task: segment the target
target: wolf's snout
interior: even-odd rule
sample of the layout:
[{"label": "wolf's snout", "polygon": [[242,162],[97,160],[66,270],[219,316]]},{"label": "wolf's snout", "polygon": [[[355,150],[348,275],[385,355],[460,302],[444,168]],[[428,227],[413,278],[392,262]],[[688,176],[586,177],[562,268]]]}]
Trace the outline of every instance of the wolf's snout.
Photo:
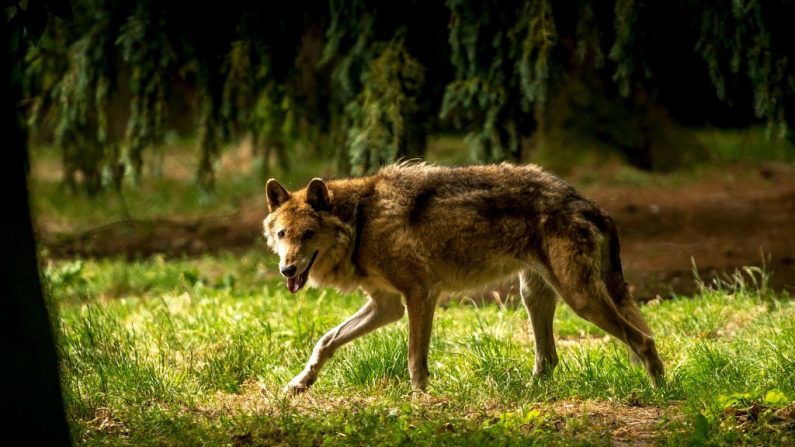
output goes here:
[{"label": "wolf's snout", "polygon": [[282,275],[288,278],[292,277],[296,274],[297,270],[297,268],[294,264],[281,268],[281,271]]}]

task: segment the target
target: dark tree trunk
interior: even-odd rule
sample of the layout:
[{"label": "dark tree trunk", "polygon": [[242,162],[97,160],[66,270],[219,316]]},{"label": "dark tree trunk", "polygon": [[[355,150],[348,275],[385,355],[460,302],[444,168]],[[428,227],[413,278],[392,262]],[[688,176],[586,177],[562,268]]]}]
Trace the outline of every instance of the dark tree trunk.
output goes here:
[{"label": "dark tree trunk", "polygon": [[70,437],[63,406],[57,357],[52,335],[52,330],[41,287],[27,192],[27,145],[25,132],[17,105],[21,96],[22,29],[17,20],[0,27],[0,47],[2,51],[0,77],[0,100],[4,161],[0,165],[0,172],[4,181],[4,215],[0,222],[0,277],[2,308],[0,312],[0,399],[4,416],[1,421],[8,426],[0,435],[7,445],[70,445]]}]

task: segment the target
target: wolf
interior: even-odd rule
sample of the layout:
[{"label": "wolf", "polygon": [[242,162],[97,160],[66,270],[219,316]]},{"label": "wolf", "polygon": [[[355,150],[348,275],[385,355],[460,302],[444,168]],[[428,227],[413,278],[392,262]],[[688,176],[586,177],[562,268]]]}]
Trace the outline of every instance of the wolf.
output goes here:
[{"label": "wolf", "polygon": [[279,268],[291,293],[296,293],[307,284],[333,286],[343,291],[362,290],[368,299],[359,310],[319,339],[304,369],[287,384],[285,391],[292,394],[303,392],[314,383],[322,366],[343,345],[408,314],[408,365],[412,388],[425,393],[429,378],[428,355],[435,306],[440,293],[472,289],[518,275],[522,300],[527,310],[535,342],[534,375],[549,375],[558,362],[552,326],[558,297],[579,315],[626,344],[634,360],[642,363],[656,387],[664,380],[664,368],[650,330],[631,295],[623,277],[616,226],[610,216],[564,181],[537,166],[508,164],[447,167],[413,161],[387,165],[371,176],[328,180],[313,178],[304,189],[290,192],[274,179],[266,181],[267,213],[262,226],[268,246],[280,257]]}]

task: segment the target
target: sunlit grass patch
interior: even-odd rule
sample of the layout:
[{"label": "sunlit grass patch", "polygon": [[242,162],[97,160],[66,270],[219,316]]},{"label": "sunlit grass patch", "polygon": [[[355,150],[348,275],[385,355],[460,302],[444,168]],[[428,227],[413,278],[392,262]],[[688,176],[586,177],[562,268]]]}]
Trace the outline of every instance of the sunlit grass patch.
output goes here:
[{"label": "sunlit grass patch", "polygon": [[655,443],[784,443],[792,441],[791,409],[795,400],[795,302],[747,282],[743,287],[703,288],[698,295],[642,305],[667,368],[667,384],[653,389],[643,369],[629,361],[626,348],[560,304],[555,326],[560,362],[552,378],[533,378],[533,339],[523,307],[451,303],[437,310],[429,362],[432,374],[429,396],[413,395],[408,381],[405,319],[342,348],[326,366],[314,387],[305,395],[289,400],[281,389],[301,369],[319,337],[362,305],[362,294],[343,294],[331,289],[313,289],[290,295],[280,280],[261,273],[270,259],[254,253],[171,261],[155,258],[130,262],[118,260],[75,260],[50,263],[45,276],[54,302],[58,304],[57,323],[67,410],[76,441],[86,444],[340,444],[576,444],[599,445],[630,438],[634,420],[644,421],[642,438]]}]

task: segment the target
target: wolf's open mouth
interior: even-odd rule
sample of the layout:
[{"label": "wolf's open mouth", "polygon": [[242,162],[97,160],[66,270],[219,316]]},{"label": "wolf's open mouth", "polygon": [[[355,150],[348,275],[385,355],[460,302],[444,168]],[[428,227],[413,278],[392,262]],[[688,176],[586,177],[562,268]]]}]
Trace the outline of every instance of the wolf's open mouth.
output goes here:
[{"label": "wolf's open mouth", "polygon": [[303,287],[306,283],[308,278],[309,272],[314,263],[318,253],[316,250],[311,260],[307,267],[301,274],[288,278],[287,279],[287,283],[288,289],[291,293],[295,293]]}]

